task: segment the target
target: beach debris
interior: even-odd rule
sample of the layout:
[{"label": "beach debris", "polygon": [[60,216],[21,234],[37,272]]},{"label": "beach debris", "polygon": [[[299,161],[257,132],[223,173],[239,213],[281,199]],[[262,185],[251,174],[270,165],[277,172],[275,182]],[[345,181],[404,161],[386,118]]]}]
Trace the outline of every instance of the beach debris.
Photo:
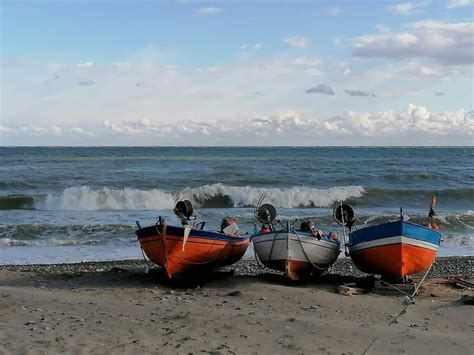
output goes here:
[{"label": "beach debris", "polygon": [[460,297],[460,302],[466,304],[470,305],[474,305],[474,294],[470,295],[464,295]]},{"label": "beach debris", "polygon": [[303,307],[300,308],[303,310],[314,310],[319,308],[321,306],[318,304],[314,304],[309,306]]},{"label": "beach debris", "polygon": [[228,296],[239,296],[241,295],[241,291],[237,290],[233,290],[235,291],[232,291],[226,294]]},{"label": "beach debris", "polygon": [[357,287],[357,283],[347,283],[339,286],[338,289],[339,294],[347,296],[357,295],[364,294],[370,292],[370,290],[365,288]]},{"label": "beach debris", "polygon": [[474,288],[474,283],[472,282],[470,282],[458,276],[451,276],[449,277],[448,278],[448,283],[458,288],[464,288],[469,289]]}]

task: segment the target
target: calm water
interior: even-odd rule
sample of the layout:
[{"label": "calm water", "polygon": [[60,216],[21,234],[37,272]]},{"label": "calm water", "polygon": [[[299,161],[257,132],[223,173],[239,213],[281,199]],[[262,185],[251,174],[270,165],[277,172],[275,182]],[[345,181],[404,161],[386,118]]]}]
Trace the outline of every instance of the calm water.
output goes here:
[{"label": "calm water", "polygon": [[104,260],[142,257],[134,232],[136,219],[144,226],[155,222],[158,215],[164,216],[172,223],[178,223],[170,211],[176,198],[187,198],[194,202],[199,220],[205,220],[208,228],[217,228],[222,218],[231,214],[239,217],[241,230],[253,231],[253,208],[261,194],[278,208],[280,218],[314,217],[320,229],[341,231],[333,222],[331,206],[336,200],[345,200],[353,205],[360,220],[360,226],[397,219],[400,206],[410,221],[422,223],[426,217],[431,194],[436,193],[438,218],[443,237],[440,255],[474,255],[474,148],[222,148],[155,147],[111,148],[13,148],[1,147],[0,152],[0,264],[12,263],[61,262],[91,260]]}]

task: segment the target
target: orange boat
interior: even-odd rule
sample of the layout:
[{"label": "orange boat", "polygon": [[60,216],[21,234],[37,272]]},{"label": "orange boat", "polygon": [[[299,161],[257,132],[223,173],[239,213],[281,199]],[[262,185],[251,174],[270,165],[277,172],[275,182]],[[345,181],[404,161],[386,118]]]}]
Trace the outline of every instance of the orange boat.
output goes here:
[{"label": "orange boat", "polygon": [[439,232],[430,228],[416,224],[404,221],[396,221],[363,228],[350,233],[348,247],[350,255],[355,264],[360,270],[370,274],[377,274],[395,277],[402,277],[427,271],[434,262],[440,243],[441,236]]},{"label": "orange boat", "polygon": [[202,230],[203,222],[195,226],[188,225],[189,218],[192,211],[190,203],[186,200],[188,211],[179,201],[174,211],[182,219],[183,227],[167,225],[165,221],[160,217],[157,223],[153,226],[139,228],[136,232],[138,239],[145,254],[151,261],[163,267],[170,278],[176,278],[188,273],[207,270],[230,265],[240,260],[245,253],[249,244],[249,236],[236,236],[226,233],[228,226],[220,232]]}]

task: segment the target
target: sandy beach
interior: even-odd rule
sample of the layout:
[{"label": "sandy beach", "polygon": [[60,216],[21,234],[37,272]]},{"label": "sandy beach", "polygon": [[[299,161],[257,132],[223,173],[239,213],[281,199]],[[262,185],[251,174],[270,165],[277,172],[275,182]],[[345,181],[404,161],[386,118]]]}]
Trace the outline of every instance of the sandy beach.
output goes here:
[{"label": "sandy beach", "polygon": [[[474,307],[458,302],[461,295],[472,292],[447,286],[442,273],[459,274],[472,279],[473,257],[439,259],[432,273],[413,304],[404,304],[402,295],[369,294],[349,296],[342,296],[336,292],[340,283],[356,280],[350,272],[352,266],[348,260],[339,261],[327,276],[301,283],[290,283],[282,279],[280,275],[258,269],[253,262],[244,261],[229,269],[213,273],[194,282],[169,282],[159,268],[148,269],[141,261],[134,261],[32,266],[1,266],[0,271],[1,288],[0,295],[0,352],[5,354],[26,353],[199,353],[225,354],[240,353],[292,353],[357,354],[402,353],[412,354],[431,353],[472,354],[474,347]],[[460,265],[457,272],[453,271],[456,265]]]}]

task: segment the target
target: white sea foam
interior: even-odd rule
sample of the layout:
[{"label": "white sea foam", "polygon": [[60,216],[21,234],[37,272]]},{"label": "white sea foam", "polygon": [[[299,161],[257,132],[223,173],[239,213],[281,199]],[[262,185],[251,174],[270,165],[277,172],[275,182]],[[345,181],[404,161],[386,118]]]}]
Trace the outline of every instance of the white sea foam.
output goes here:
[{"label": "white sea foam", "polygon": [[271,203],[278,207],[286,208],[307,207],[330,207],[335,201],[361,197],[365,190],[360,186],[344,186],[325,189],[318,189],[306,187],[276,188],[264,188],[228,186],[218,183],[194,188],[188,188],[174,194],[157,189],[149,190],[141,190],[128,188],[120,189],[112,189],[105,187],[101,189],[92,189],[87,186],[73,187],[65,189],[61,194],[56,196],[50,195],[43,201],[36,204],[36,209],[59,210],[160,210],[173,208],[175,199],[188,199],[198,206],[204,206],[209,200],[218,199],[217,207],[237,207],[256,206],[261,195],[265,195],[265,202]]},{"label": "white sea foam", "polygon": [[118,190],[105,187],[96,191],[86,186],[66,188],[61,195],[57,196],[48,195],[45,201],[39,203],[35,208],[51,210],[86,210],[90,211],[99,210],[159,210],[173,208],[173,199],[172,195],[157,189],[147,190],[149,191],[126,188]]},{"label": "white sea foam", "polygon": [[271,203],[278,207],[286,208],[307,207],[329,207],[336,201],[357,197],[361,197],[364,192],[363,186],[343,186],[324,189],[318,189],[306,187],[276,188],[251,187],[249,186],[244,187],[230,186],[218,183],[195,188],[187,188],[180,192],[179,197],[188,199],[199,204],[214,197],[223,196],[228,196],[231,200],[234,207],[255,206],[262,195],[265,195],[265,202]]}]

